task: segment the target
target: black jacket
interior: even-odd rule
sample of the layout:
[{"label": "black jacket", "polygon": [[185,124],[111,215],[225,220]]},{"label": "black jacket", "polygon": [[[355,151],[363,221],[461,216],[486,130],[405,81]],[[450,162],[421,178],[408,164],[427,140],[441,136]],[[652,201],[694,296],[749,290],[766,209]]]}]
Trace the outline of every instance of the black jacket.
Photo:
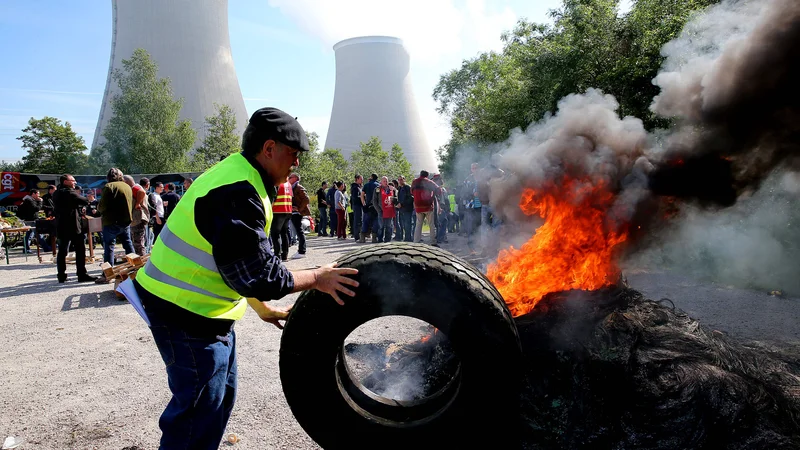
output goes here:
[{"label": "black jacket", "polygon": [[317,190],[316,194],[318,202],[318,208],[327,208],[328,206],[326,198],[326,193],[325,189],[321,188]]},{"label": "black jacket", "polygon": [[81,220],[79,212],[81,208],[89,203],[87,198],[80,196],[71,188],[62,185],[53,195],[53,199],[57,230],[57,235],[65,237],[73,236],[82,232]]},{"label": "black jacket", "polygon": [[47,216],[52,216],[54,213],[54,208],[53,197],[54,196],[49,193],[48,193],[43,196],[42,195],[43,204],[43,208],[45,211]]},{"label": "black jacket", "polygon": [[18,214],[19,218],[25,221],[32,221],[36,220],[36,213],[43,209],[43,199],[35,200],[32,196],[28,195],[23,198],[22,204],[18,207]]},{"label": "black jacket", "polygon": [[410,186],[407,184],[398,188],[398,201],[401,206],[400,210],[403,212],[413,212],[414,206],[414,201]]},{"label": "black jacket", "polygon": [[336,205],[335,198],[335,194],[337,190],[335,186],[331,187],[330,187],[326,193],[326,202],[335,210]]},{"label": "black jacket", "polygon": [[361,186],[357,183],[353,182],[350,187],[350,198],[351,204],[353,209],[361,209],[363,206],[361,202],[360,197],[362,190]]}]

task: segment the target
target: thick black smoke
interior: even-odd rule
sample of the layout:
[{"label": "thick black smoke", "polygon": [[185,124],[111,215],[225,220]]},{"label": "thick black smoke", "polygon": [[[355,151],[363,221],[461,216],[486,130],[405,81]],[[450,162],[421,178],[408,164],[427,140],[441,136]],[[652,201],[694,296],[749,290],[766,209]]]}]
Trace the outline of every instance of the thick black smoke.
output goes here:
[{"label": "thick black smoke", "polygon": [[679,38],[665,47],[666,68],[653,82],[662,88],[651,109],[660,115],[677,119],[677,126],[667,139],[664,153],[650,176],[650,189],[656,194],[696,200],[703,204],[732,205],[742,193],[756,188],[777,167],[799,168],[800,146],[800,0],[770,0],[766,1],[725,1],[685,27]]}]

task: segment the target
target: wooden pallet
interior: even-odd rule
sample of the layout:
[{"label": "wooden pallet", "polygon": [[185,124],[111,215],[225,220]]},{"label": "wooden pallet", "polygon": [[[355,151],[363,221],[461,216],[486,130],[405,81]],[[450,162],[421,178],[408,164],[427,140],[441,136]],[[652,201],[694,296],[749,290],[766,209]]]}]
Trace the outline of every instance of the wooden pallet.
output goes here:
[{"label": "wooden pallet", "polygon": [[122,298],[124,297],[115,290],[121,282],[129,278],[134,279],[139,268],[142,268],[149,259],[150,255],[141,256],[134,253],[126,254],[126,262],[112,267],[109,263],[104,263],[100,266],[107,281],[114,280],[114,289],[117,297]]}]

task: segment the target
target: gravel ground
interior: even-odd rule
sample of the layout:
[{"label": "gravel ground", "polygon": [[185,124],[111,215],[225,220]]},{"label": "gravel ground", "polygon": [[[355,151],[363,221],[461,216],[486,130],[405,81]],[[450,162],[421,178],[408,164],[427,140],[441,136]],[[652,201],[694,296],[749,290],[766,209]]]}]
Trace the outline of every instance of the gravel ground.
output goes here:
[{"label": "gravel ground", "polygon": [[[156,448],[159,439],[158,418],[169,397],[163,364],[147,327],[127,302],[117,300],[108,285],[57,283],[54,264],[41,264],[13,253],[11,266],[0,263],[0,328],[5,345],[0,352],[3,368],[0,383],[0,440],[12,434],[28,441],[20,449],[122,449],[126,447]],[[278,369],[280,331],[261,322],[250,309],[237,326],[239,369],[239,396],[227,429],[242,439],[234,447],[223,443],[220,448],[301,450],[317,448],[294,419],[281,391]],[[772,297],[764,293],[698,282],[671,274],[638,270],[627,273],[630,284],[652,298],[667,297],[707,325],[745,339],[798,344],[800,335],[796,325],[800,316],[799,299]],[[358,246],[350,240],[345,243],[329,238],[310,238],[308,258],[288,261],[289,268],[297,269],[325,264]],[[386,319],[381,323],[360,329],[353,341],[376,342],[388,339]],[[420,326],[391,327],[393,340],[419,339]],[[454,236],[446,249],[464,248]],[[295,294],[277,303],[290,305],[296,298]],[[89,274],[99,274],[98,265],[92,265]]]}]

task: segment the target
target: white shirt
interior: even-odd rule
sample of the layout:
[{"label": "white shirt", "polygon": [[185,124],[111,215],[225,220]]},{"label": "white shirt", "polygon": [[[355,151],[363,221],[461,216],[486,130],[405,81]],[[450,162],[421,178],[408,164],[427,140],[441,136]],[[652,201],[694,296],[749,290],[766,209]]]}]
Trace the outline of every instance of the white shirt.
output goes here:
[{"label": "white shirt", "polygon": [[163,200],[161,198],[158,194],[153,195],[154,201],[154,208],[156,211],[158,217],[163,219],[165,211],[164,210]]}]

